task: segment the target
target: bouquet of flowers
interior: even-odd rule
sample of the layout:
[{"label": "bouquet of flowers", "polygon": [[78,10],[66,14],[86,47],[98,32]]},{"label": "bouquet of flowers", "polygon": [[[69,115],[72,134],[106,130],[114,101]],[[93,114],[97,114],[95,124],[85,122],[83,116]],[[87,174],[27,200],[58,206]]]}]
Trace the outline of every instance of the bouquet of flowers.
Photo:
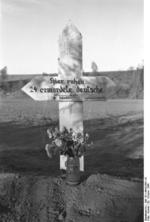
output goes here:
[{"label": "bouquet of flowers", "polygon": [[85,133],[82,133],[73,131],[73,129],[68,130],[65,128],[61,131],[56,127],[54,128],[48,128],[47,130],[47,134],[49,138],[50,142],[49,144],[46,144],[45,149],[47,154],[49,158],[51,158],[58,153],[61,155],[67,155],[71,157],[80,157],[85,153],[86,149],[86,147],[90,146],[93,143],[89,143],[89,134]]}]

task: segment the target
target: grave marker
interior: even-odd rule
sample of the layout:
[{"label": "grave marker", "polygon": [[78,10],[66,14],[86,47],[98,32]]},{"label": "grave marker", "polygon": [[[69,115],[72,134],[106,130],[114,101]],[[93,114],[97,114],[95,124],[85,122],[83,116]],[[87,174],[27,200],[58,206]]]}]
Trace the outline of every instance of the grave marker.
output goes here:
[{"label": "grave marker", "polygon": [[[37,77],[32,80],[22,88],[23,91],[35,100],[43,101],[50,100],[55,100],[59,101],[59,126],[61,131],[65,126],[68,130],[71,128],[76,131],[83,132],[83,102],[86,100],[94,101],[92,100],[104,100],[108,97],[110,92],[115,86],[114,82],[107,77],[103,76],[95,77],[84,77],[82,67],[82,36],[79,31],[73,24],[69,23],[63,30],[59,38],[59,53],[60,53],[58,61],[58,77],[53,78],[49,76],[43,76]],[[80,163],[80,170],[84,170],[84,160],[82,156]],[[60,160],[60,166],[64,166],[64,158]],[[63,88],[68,89],[65,91],[59,89]],[[70,89],[72,91],[67,91]]]}]

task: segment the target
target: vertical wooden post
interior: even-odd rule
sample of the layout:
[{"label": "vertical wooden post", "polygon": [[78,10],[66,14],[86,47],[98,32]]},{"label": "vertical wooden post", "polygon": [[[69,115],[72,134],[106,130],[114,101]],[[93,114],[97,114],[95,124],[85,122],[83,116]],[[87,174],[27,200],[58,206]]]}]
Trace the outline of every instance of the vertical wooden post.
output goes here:
[{"label": "vertical wooden post", "polygon": [[[82,36],[80,32],[78,30],[73,24],[69,23],[63,30],[61,35],[59,39],[59,51],[60,55],[59,62],[59,70],[58,72],[61,79],[67,80],[76,79],[76,80],[81,78],[82,72]],[[83,102],[79,101],[60,101],[59,104],[59,120],[60,130],[62,130],[64,126],[68,129],[73,128],[74,130],[78,130],[83,133]]]},{"label": "vertical wooden post", "polygon": [[63,130],[64,126],[65,127],[69,130],[71,128],[76,131],[83,132],[83,102],[79,102],[81,101],[77,102],[59,102],[59,120],[60,130]]},{"label": "vertical wooden post", "polygon": [[[80,32],[78,30],[73,24],[69,23],[63,30],[61,35],[59,39],[59,51],[60,55],[59,62],[59,68],[58,72],[60,79],[67,80],[80,79],[82,74],[82,36]],[[59,104],[59,126],[61,131],[65,126],[68,130],[71,128],[76,131],[79,132],[83,133],[83,102],[81,101],[60,101]],[[60,169],[62,164],[63,165],[64,165],[62,159],[60,159]],[[83,157],[81,161],[82,163],[82,171],[83,169]]]}]

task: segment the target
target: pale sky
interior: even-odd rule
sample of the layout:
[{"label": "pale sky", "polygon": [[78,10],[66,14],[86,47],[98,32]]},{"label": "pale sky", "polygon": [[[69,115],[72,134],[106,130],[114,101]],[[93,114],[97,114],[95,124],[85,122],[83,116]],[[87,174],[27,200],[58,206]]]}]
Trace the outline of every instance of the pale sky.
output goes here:
[{"label": "pale sky", "polygon": [[83,35],[83,67],[84,71],[91,71],[91,61],[96,61],[99,71],[118,70],[124,70],[131,66],[135,67],[143,60],[143,0],[1,0],[2,6],[1,15],[2,21],[2,63],[0,64],[0,68],[6,65],[8,68],[8,74],[23,74],[49,72],[47,73],[57,72],[58,44],[58,39],[59,35],[69,19],[76,25]]}]

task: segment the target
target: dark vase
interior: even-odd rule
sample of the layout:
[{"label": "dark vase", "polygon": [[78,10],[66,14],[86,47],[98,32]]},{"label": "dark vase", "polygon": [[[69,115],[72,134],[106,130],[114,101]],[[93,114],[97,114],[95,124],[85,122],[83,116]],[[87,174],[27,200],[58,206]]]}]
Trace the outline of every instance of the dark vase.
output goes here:
[{"label": "dark vase", "polygon": [[66,171],[66,183],[70,185],[76,185],[80,183],[80,170],[79,157],[68,157],[66,163],[67,170]]}]

